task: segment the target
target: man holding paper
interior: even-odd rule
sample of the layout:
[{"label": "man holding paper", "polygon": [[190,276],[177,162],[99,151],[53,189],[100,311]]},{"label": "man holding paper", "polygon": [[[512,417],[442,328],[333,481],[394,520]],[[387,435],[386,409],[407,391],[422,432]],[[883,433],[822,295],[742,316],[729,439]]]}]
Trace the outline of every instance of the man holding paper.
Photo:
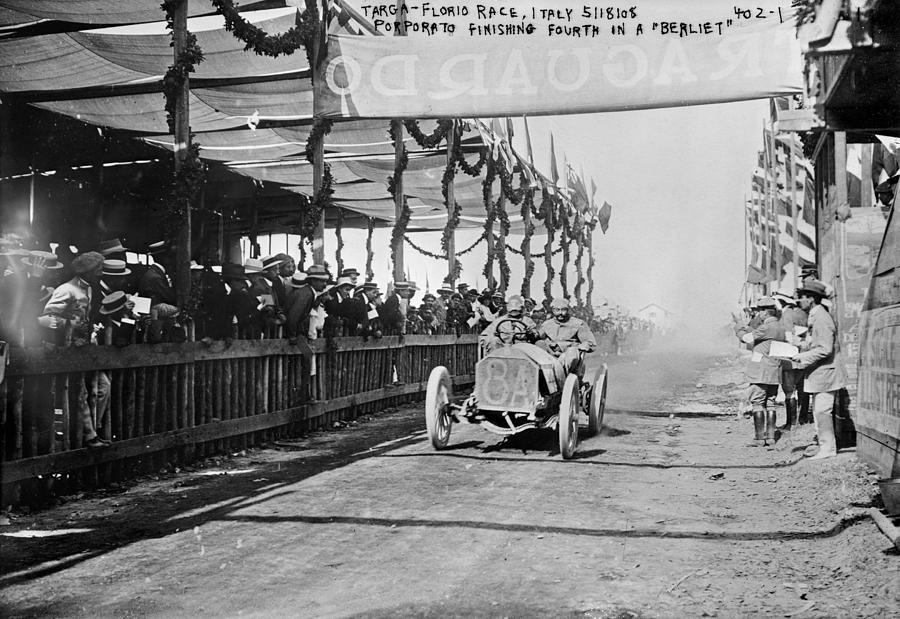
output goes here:
[{"label": "man holding paper", "polygon": [[746,368],[746,374],[750,385],[748,398],[752,408],[755,434],[751,446],[768,445],[768,441],[774,441],[776,417],[775,400],[781,379],[782,362],[772,354],[773,345],[776,353],[784,353],[776,345],[786,341],[784,328],[778,317],[778,309],[776,301],[768,296],[757,300],[756,307],[763,320],[754,328],[747,326],[737,331],[741,341],[752,347],[752,354]]},{"label": "man holding paper", "polygon": [[[794,368],[790,360],[783,363],[781,387],[785,395],[786,419],[784,430],[790,431],[796,423],[809,423],[809,396],[803,392],[803,379],[805,371]],[[781,304],[781,321],[785,329],[788,342],[792,344],[798,343],[800,338],[807,330],[807,313],[799,308],[791,291],[785,290],[780,290],[772,296]]]},{"label": "man holding paper", "polygon": [[809,330],[806,338],[801,344],[799,353],[792,358],[796,367],[807,370],[804,382],[804,390],[811,395],[814,420],[816,424],[820,450],[810,458],[816,460],[832,457],[837,454],[832,414],[837,392],[848,384],[844,363],[840,353],[840,348],[836,325],[829,313],[822,304],[823,299],[827,298],[828,292],[825,283],[815,280],[806,280],[797,291],[801,308],[809,312],[808,326]]}]

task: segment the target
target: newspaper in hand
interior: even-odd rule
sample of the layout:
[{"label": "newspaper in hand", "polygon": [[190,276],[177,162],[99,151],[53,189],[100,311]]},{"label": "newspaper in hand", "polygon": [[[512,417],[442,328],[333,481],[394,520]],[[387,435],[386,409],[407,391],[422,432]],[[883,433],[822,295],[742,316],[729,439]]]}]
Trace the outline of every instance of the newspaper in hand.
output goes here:
[{"label": "newspaper in hand", "polygon": [[769,352],[769,356],[777,358],[782,358],[789,359],[799,354],[799,349],[795,346],[784,342],[772,341]]}]

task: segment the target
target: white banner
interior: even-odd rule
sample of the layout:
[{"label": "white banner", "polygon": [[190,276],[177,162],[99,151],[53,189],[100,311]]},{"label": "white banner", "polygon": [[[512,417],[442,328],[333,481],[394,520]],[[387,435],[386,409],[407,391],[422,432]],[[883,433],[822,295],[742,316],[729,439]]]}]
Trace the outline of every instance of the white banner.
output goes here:
[{"label": "white banner", "polygon": [[782,22],[771,19],[754,24],[731,28],[707,23],[659,26],[656,22],[645,25],[653,30],[637,32],[637,24],[629,24],[630,34],[615,36],[607,33],[598,37],[534,35],[497,37],[453,36],[376,37],[329,35],[327,52],[315,80],[315,114],[328,117],[383,118],[489,117],[600,112],[692,105],[765,98],[802,92],[802,57],[792,20]]}]

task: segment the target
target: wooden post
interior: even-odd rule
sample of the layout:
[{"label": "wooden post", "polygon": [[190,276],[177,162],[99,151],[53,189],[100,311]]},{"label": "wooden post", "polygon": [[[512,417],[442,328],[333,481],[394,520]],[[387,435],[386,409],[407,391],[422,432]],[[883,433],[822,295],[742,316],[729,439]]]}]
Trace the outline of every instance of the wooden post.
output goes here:
[{"label": "wooden post", "polygon": [[[499,227],[498,244],[498,249],[499,255],[505,256],[506,248],[506,235],[502,223]],[[499,272],[500,277],[499,288],[500,292],[505,293],[508,286],[507,276],[500,267]],[[497,207],[498,211],[506,209],[506,197],[501,184],[500,195],[498,199],[498,203]]]},{"label": "wooden post", "polygon": [[783,258],[783,252],[781,251],[779,209],[780,202],[778,194],[777,171],[778,167],[774,126],[774,122],[770,117],[769,126],[769,134],[770,154],[773,172],[772,212],[775,224],[773,243],[775,250],[775,282],[774,289],[778,289],[782,280]]},{"label": "wooden post", "polygon": [[[190,205],[187,204],[177,245],[175,286],[178,306],[183,308],[190,297],[190,273],[189,266],[191,258],[191,220]],[[174,124],[175,172],[178,173],[187,155],[190,139],[189,99],[190,92],[189,80],[186,75],[176,100]],[[173,10],[173,45],[175,62],[187,46],[187,22],[188,0],[180,0]]]},{"label": "wooden post", "polygon": [[[448,280],[455,284],[456,263],[457,259],[455,255],[455,228],[448,237],[447,244]],[[447,165],[455,165],[452,160],[457,138],[457,122],[454,118],[453,125],[447,135]],[[455,206],[455,196],[454,179],[447,186],[447,214],[449,219]]]},{"label": "wooden post", "polygon": [[591,313],[593,308],[592,301],[594,288],[593,271],[595,264],[593,256],[593,227],[589,226],[587,236],[588,263],[587,276],[587,284],[588,286],[586,304]]},{"label": "wooden post", "polygon": [[795,153],[796,143],[796,136],[792,131],[790,145],[790,170],[791,198],[792,214],[791,212],[792,228],[793,266],[793,287],[796,291],[799,281],[799,243],[798,220],[798,207],[796,190],[797,180],[797,169]]},{"label": "wooden post", "polygon": [[[493,221],[488,221],[486,244],[487,242],[487,288],[492,290],[495,286],[495,280],[493,271],[494,255],[494,248]],[[486,210],[486,216],[490,218],[489,210],[492,206],[493,200],[492,191],[492,187],[488,187],[486,193],[486,198],[487,202],[485,206]],[[490,176],[495,163],[489,154],[489,158],[486,164],[489,167],[488,176]]]},{"label": "wooden post", "polygon": [[[312,242],[312,261],[314,264],[323,265],[325,260],[324,243],[325,217],[324,209],[319,215],[313,235]],[[323,184],[324,172],[324,137],[316,144],[313,154],[313,185],[314,195],[319,196]]]},{"label": "wooden post", "polygon": [[[401,237],[393,241],[392,248],[394,257],[393,276],[394,281],[402,281],[406,279],[404,267],[404,241]],[[405,130],[401,119],[393,119],[391,122],[393,134],[395,138],[394,169],[397,170],[403,156]],[[401,171],[394,179],[395,222],[400,220],[403,215],[404,193],[403,175]]]},{"label": "wooden post", "polygon": [[[835,258],[832,262],[834,270],[832,274],[832,284],[836,292],[835,298],[836,306],[833,315],[836,321],[841,317],[843,310],[842,303],[846,297],[843,290],[843,272],[844,264],[843,245],[842,241],[845,233],[843,222],[835,218],[835,212],[826,213],[832,220],[830,225],[836,226],[832,235],[833,243],[833,254]],[[839,207],[849,203],[847,179],[847,141],[845,132],[834,132],[834,177],[836,197],[834,204]],[[820,278],[824,279],[826,274],[820,271]]]},{"label": "wooden post", "polygon": [[[522,294],[525,298],[529,298],[531,294],[531,278],[527,273],[528,265],[532,262],[531,251],[531,237],[528,233],[532,224],[532,213],[530,207],[524,210],[523,221],[526,234],[525,242],[523,243],[522,250],[525,269],[523,276]],[[533,193],[533,191],[529,186],[528,191]]]},{"label": "wooden post", "polygon": [[765,241],[766,252],[764,257],[767,279],[771,277],[772,273],[771,262],[771,254],[772,250],[770,224],[770,193],[771,187],[770,176],[772,169],[766,133],[766,125],[763,121],[764,130],[763,134],[764,140],[764,193],[761,211],[763,219],[763,238]]}]

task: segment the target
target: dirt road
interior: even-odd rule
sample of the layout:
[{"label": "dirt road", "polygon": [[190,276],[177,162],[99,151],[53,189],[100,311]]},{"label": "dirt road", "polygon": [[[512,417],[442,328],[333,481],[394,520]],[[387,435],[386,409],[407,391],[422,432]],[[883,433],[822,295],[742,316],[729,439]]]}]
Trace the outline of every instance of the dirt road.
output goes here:
[{"label": "dirt road", "polygon": [[97,493],[37,514],[19,515],[1,529],[0,612],[5,616],[471,617],[655,617],[716,616],[883,617],[900,608],[900,558],[860,509],[872,500],[872,483],[851,452],[818,464],[801,460],[813,434],[809,427],[781,439],[775,449],[747,448],[751,422],[736,417],[741,377],[738,353],[661,349],[636,357],[612,358],[609,407],[602,435],[582,440],[576,461],[561,461],[553,434],[501,439],[474,426],[454,426],[450,450],[434,453],[425,436],[418,406],[394,410],[334,432],[316,434],[295,442],[290,450],[257,450],[201,468],[144,481],[115,493]]}]

